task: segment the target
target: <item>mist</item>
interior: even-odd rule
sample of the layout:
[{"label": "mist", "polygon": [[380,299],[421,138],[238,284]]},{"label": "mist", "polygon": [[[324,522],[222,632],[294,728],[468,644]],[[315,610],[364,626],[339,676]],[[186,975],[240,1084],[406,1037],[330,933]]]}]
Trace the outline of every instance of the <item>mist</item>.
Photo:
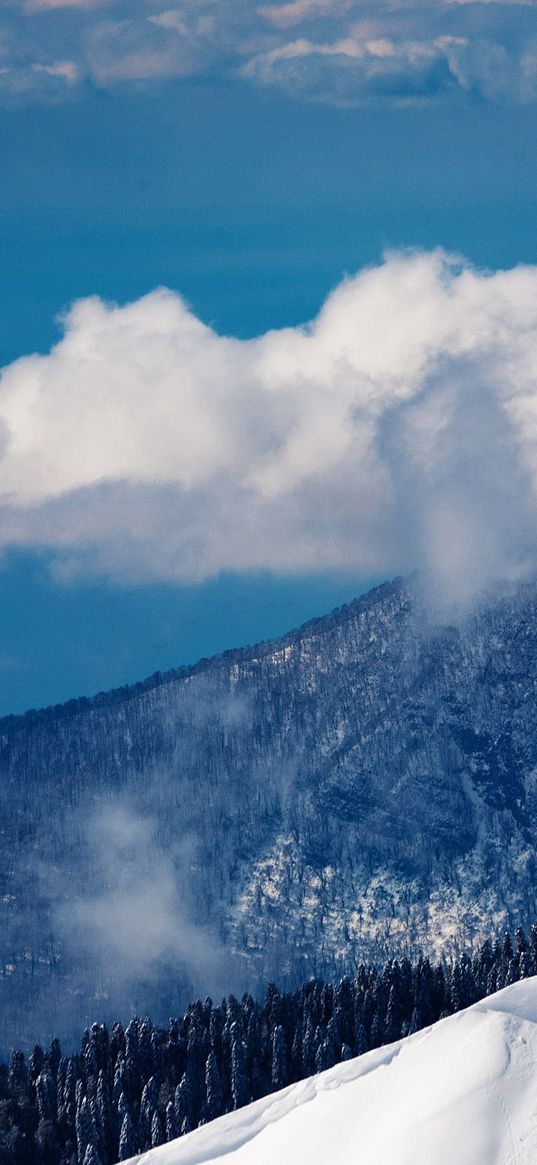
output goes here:
[{"label": "mist", "polygon": [[[217,1000],[231,992],[240,995],[259,986],[255,973],[242,953],[236,953],[225,927],[233,895],[231,870],[238,862],[232,839],[223,835],[220,847],[227,856],[216,877],[214,835],[220,815],[218,794],[204,783],[194,759],[209,738],[236,745],[250,729],[251,696],[216,687],[202,674],[169,690],[169,699],[158,704],[156,733],[166,743],[166,756],[156,761],[150,748],[146,763],[124,766],[115,778],[105,761],[106,779],[102,771],[81,769],[69,780],[70,794],[61,793],[56,775],[47,790],[43,784],[29,816],[47,814],[50,800],[55,808],[37,845],[19,846],[13,857],[13,900],[16,916],[4,905],[9,933],[4,956],[8,963],[10,944],[17,952],[12,970],[0,980],[6,1007],[0,1034],[0,1048],[7,1049],[15,1031],[18,1045],[28,1049],[57,1035],[68,1050],[78,1043],[83,1028],[94,1022],[128,1021],[133,1015],[150,1015],[155,1022],[166,1024],[170,1016],[181,1016],[191,1001],[209,995]],[[252,775],[252,784],[264,782],[265,772]],[[31,950],[31,964],[21,951]]]},{"label": "mist", "polygon": [[82,954],[86,968],[92,967],[96,983],[108,983],[110,991],[121,999],[135,983],[157,981],[163,965],[173,965],[179,978],[190,983],[197,994],[207,994],[224,987],[231,963],[214,932],[192,922],[188,912],[188,884],[196,867],[196,844],[194,838],[164,840],[157,818],[144,815],[125,797],[95,810],[87,819],[84,829],[87,849],[84,875],[75,897],[71,888],[68,899],[55,908],[55,923],[68,954]]}]

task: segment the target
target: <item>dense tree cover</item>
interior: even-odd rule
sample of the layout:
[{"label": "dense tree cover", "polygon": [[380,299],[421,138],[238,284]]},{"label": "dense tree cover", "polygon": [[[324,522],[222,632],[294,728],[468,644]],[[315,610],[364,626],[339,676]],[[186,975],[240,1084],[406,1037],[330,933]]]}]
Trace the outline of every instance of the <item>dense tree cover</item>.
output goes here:
[{"label": "dense tree cover", "polygon": [[[291,991],[312,975],[330,981],[357,973],[359,961],[380,963],[390,957],[436,956],[437,943],[450,936],[453,954],[486,938],[491,916],[529,923],[537,916],[537,785],[532,776],[537,769],[537,587],[535,583],[502,593],[452,627],[438,627],[411,584],[393,583],[271,644],[229,653],[185,671],[152,677],[142,685],[0,723],[0,1054],[17,1043],[27,1054],[36,1040],[46,1045],[53,1035],[70,1044],[93,1014],[108,1024],[147,1009],[160,1025],[206,990],[216,996],[221,982],[239,982],[257,995],[268,979]],[[157,927],[146,925],[137,903],[158,898],[157,870],[177,888]],[[138,934],[154,936],[135,951],[127,928],[115,924],[116,913],[136,918]],[[209,945],[215,971],[208,974],[196,944],[180,941],[186,925],[199,933],[202,952]],[[145,864],[130,850],[142,833],[152,854]],[[114,823],[119,817],[130,826],[118,832]]]},{"label": "dense tree cover", "polygon": [[472,958],[466,954],[450,964],[433,965],[427,958],[390,960],[381,968],[360,966],[354,978],[344,978],[334,985],[315,978],[295,992],[281,993],[270,983],[263,1004],[246,994],[240,1002],[232,995],[216,1007],[209,998],[192,1004],[182,1019],[170,1019],[167,1030],[154,1026],[148,1018],[133,1018],[126,1028],[116,1022],[110,1031],[97,1023],[84,1032],[78,1054],[63,1058],[58,1040],[53,1040],[47,1053],[37,1044],[27,1060],[19,1050],[12,1053],[9,1065],[0,1066],[0,1160],[3,1165],[112,1165],[178,1136],[226,1112],[344,1060],[407,1035],[520,979],[537,973],[537,924],[533,925],[528,941],[521,929],[493,944],[486,942]]}]

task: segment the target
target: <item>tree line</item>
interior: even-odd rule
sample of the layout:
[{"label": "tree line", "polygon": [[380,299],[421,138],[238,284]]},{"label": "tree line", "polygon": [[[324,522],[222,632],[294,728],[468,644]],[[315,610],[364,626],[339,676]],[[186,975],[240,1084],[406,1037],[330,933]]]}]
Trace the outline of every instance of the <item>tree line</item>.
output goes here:
[{"label": "tree line", "polygon": [[241,1002],[231,994],[217,1006],[208,998],[191,1004],[182,1019],[171,1019],[167,1029],[154,1026],[149,1018],[133,1018],[126,1027],[117,1021],[111,1028],[96,1023],[84,1031],[78,1053],[64,1058],[57,1038],[46,1051],[37,1044],[27,1059],[21,1051],[12,1052],[9,1063],[0,1065],[0,1160],[3,1165],[111,1165],[178,1137],[219,1116],[340,1062],[408,1035],[520,979],[537,974],[537,926],[533,925],[528,939],[521,928],[493,943],[486,941],[472,958],[465,953],[453,962],[432,964],[428,958],[391,960],[382,967],[360,966],[354,978],[344,978],[335,984],[314,978],[295,991],[282,993],[271,983],[262,1002],[244,994]]}]

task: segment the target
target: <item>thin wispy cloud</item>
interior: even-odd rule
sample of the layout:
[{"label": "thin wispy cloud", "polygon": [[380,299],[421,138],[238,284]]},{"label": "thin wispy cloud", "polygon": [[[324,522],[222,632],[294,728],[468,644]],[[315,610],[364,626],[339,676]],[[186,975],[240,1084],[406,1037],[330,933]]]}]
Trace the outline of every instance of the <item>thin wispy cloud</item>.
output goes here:
[{"label": "thin wispy cloud", "polygon": [[194,75],[203,65],[203,54],[196,38],[152,18],[141,26],[133,21],[102,22],[88,34],[86,46],[88,68],[94,81],[103,86],[120,82],[154,80]]},{"label": "thin wispy cloud", "polygon": [[78,80],[78,70],[75,64],[69,61],[62,61],[47,65],[35,64],[31,67],[35,73],[43,73],[51,77],[55,77],[63,79],[67,84],[72,85],[76,84]]},{"label": "thin wispy cloud", "polygon": [[279,28],[286,29],[318,17],[331,18],[340,18],[359,6],[351,0],[293,0],[289,3],[268,5],[260,8],[260,14],[269,22]]},{"label": "thin wispy cloud", "polygon": [[[354,2],[350,0],[294,0],[281,4],[257,4],[249,0],[201,0],[197,3],[158,4],[156,0],[132,0],[128,7],[118,0],[6,0],[0,16],[9,45],[8,59],[3,64],[0,93],[40,96],[39,74],[46,97],[51,73],[57,61],[69,61],[77,82],[106,87],[163,83],[193,76],[233,83],[239,78],[245,83],[275,87],[296,98],[338,105],[362,105],[377,101],[392,103],[430,101],[455,92],[488,101],[529,102],[537,97],[536,68],[537,16],[533,0],[515,3],[510,0],[447,0],[440,4],[422,0],[409,4]],[[64,92],[67,96],[73,82],[65,74]]]},{"label": "thin wispy cloud", "polygon": [[105,7],[110,0],[23,0],[22,6],[27,13],[32,13],[52,11],[67,9],[80,9],[89,10]]},{"label": "thin wispy cloud", "polygon": [[439,252],[428,254],[396,254],[336,288],[312,325],[270,332],[249,342],[218,335],[195,317],[177,294],[162,289],[121,308],[94,298],[77,302],[65,319],[65,335],[48,356],[28,356],[3,369],[0,392],[0,545],[47,548],[59,575],[98,573],[120,581],[156,579],[199,580],[226,571],[269,570],[288,574],[333,569],[375,574],[422,567],[434,576],[438,592],[470,595],[496,578],[527,573],[537,565],[537,267],[519,267],[507,272],[482,273]]}]

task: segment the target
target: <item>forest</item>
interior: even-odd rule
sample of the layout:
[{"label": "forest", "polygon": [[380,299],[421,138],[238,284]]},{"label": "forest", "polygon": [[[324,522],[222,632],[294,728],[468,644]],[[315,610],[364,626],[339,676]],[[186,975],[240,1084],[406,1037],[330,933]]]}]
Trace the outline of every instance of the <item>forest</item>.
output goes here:
[{"label": "forest", "polygon": [[112,1165],[188,1132],[221,1115],[354,1056],[409,1035],[517,981],[537,973],[537,922],[527,937],[521,928],[497,941],[483,943],[472,957],[465,952],[456,960],[432,963],[428,958],[389,960],[381,967],[360,965],[355,976],[329,983],[315,977],[293,992],[280,992],[275,984],[269,984],[262,1002],[245,993],[241,1001],[231,995],[215,1005],[210,998],[192,1003],[182,1018],[171,1018],[166,1029],[153,1024],[149,1018],[133,1018],[125,1028],[118,1021],[110,1028],[97,1022],[83,1032],[78,1053],[65,1057],[56,1038],[46,1051],[37,1044],[27,1059],[20,1050],[13,1051],[8,1064],[0,1065],[0,1160],[3,1165]]},{"label": "forest", "polygon": [[495,926],[529,925],[537,915],[537,586],[522,583],[485,602],[457,627],[429,625],[419,593],[399,579],[273,642],[242,649],[122,690],[0,722],[0,1055],[17,1045],[28,1054],[35,1041],[72,1043],[94,1015],[107,1024],[149,1012],[160,1025],[197,997],[250,993],[257,997],[271,979],[287,991],[314,977],[333,982],[367,964],[425,954],[434,962],[481,943]]}]

